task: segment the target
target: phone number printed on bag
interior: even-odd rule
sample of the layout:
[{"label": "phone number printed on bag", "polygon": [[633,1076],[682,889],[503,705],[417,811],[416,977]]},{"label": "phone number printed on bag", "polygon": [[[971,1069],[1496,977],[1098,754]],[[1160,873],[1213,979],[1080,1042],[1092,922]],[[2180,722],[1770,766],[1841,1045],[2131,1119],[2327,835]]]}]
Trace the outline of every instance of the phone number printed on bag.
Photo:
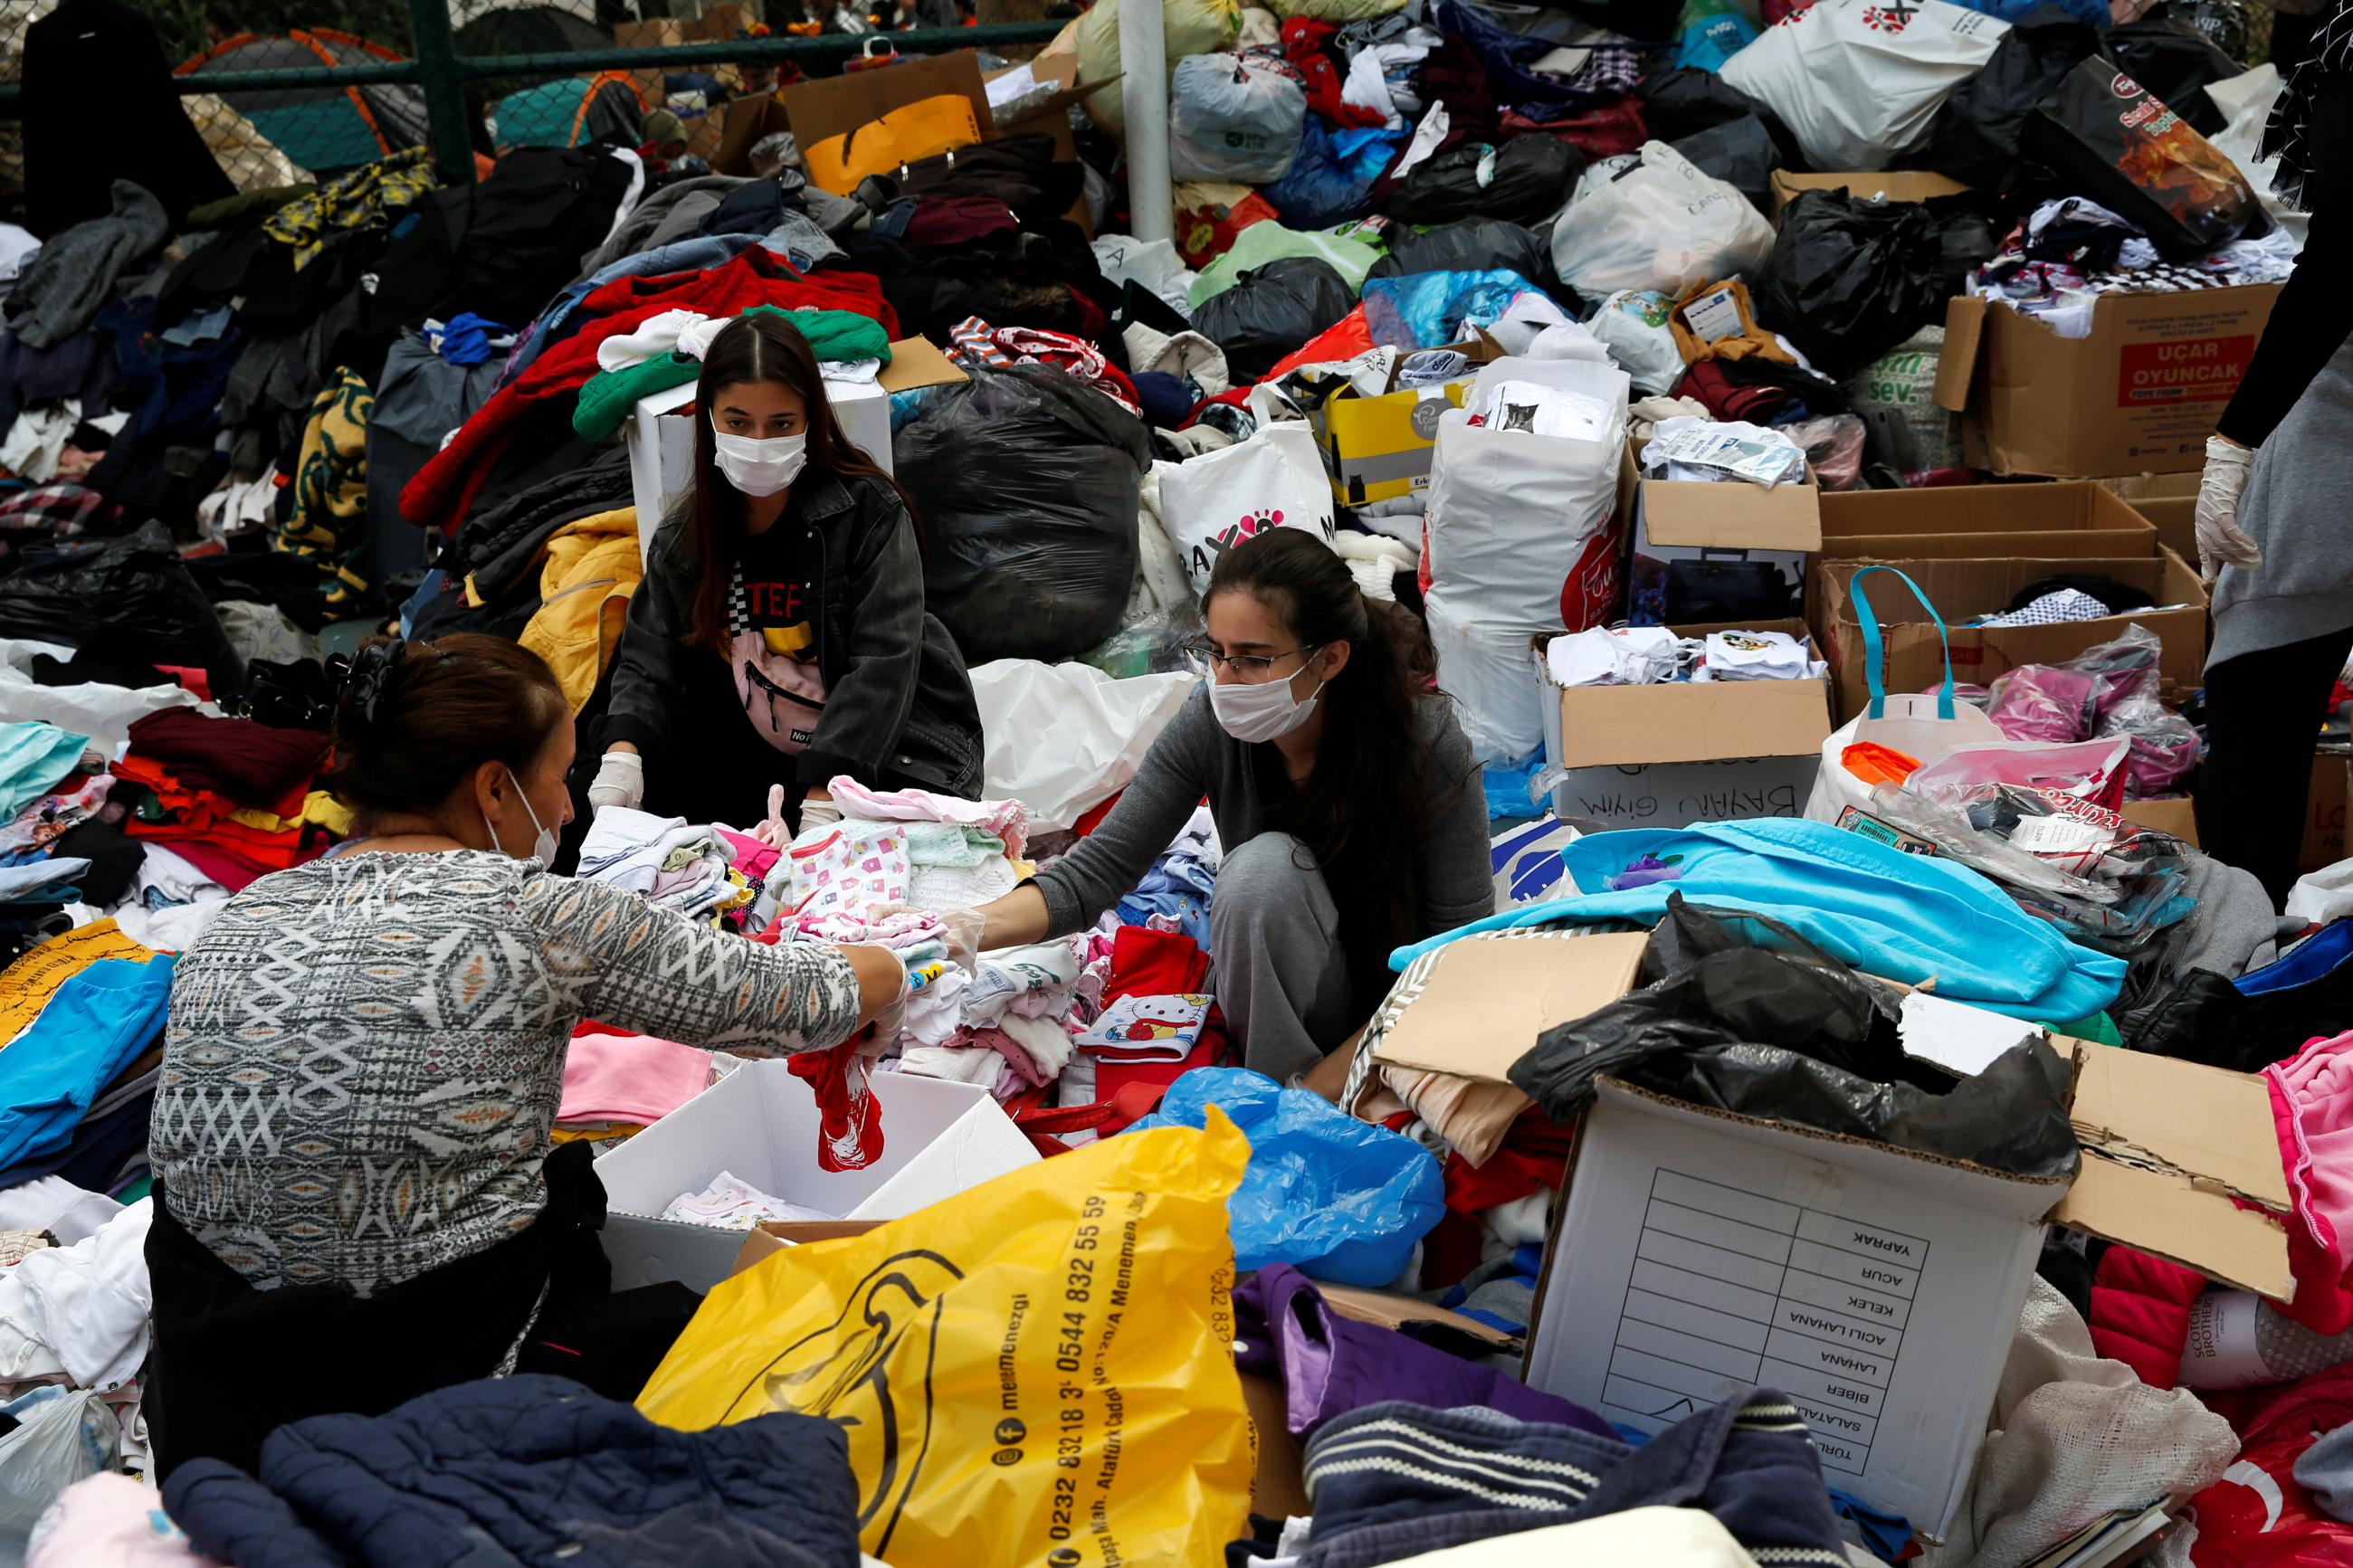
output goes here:
[{"label": "phone number printed on bag", "polygon": [[[1124,1217],[1113,1219],[1111,1195],[1093,1194],[1084,1198],[1062,1268],[1062,1301],[1054,1330],[1054,1369],[1061,1377],[1056,1388],[1053,1496],[1048,1521],[1047,1568],[1073,1568],[1088,1561],[1110,1567],[1127,1560],[1112,1528],[1113,1494],[1124,1454],[1125,1393],[1110,1379],[1108,1363],[1132,1298],[1141,1215],[1148,1203],[1148,1194],[1124,1194]],[[1093,1430],[1092,1479],[1088,1479],[1091,1425]],[[1091,1422],[1087,1401],[1091,1394],[1098,1402]]]}]

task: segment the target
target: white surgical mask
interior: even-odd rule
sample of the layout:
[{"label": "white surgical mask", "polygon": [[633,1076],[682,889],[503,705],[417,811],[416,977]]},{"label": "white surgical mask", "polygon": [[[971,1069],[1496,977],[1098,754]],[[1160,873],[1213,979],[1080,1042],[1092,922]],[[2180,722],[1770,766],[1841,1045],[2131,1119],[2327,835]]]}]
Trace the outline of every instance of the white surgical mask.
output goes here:
[{"label": "white surgical mask", "polygon": [[1219,723],[1233,738],[1247,742],[1270,742],[1301,728],[1313,714],[1324,683],[1319,681],[1314,691],[1303,700],[1293,696],[1288,677],[1253,684],[1209,682],[1209,694],[1213,712]]},{"label": "white surgical mask", "polygon": [[[531,857],[544,866],[551,866],[558,851],[558,837],[555,832],[541,824],[519,780],[509,769],[509,777],[536,832]],[[494,826],[484,813],[482,818],[492,848],[499,853],[506,853]]]},{"label": "white surgical mask", "polygon": [[717,467],[739,492],[755,498],[769,497],[787,488],[803,469],[807,459],[807,433],[765,438],[746,437],[722,432],[713,425]]}]

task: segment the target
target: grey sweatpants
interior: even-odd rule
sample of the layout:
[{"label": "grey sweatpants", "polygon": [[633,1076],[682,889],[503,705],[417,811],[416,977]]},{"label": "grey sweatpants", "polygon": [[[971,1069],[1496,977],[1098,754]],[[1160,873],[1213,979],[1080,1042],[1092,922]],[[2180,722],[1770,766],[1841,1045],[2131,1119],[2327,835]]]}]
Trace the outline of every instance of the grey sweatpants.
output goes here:
[{"label": "grey sweatpants", "polygon": [[1211,901],[1212,984],[1232,1037],[1240,1046],[1245,1066],[1282,1083],[1313,1067],[1364,1020],[1350,1017],[1348,973],[1338,933],[1336,907],[1323,874],[1307,848],[1290,835],[1265,832],[1224,854]]}]

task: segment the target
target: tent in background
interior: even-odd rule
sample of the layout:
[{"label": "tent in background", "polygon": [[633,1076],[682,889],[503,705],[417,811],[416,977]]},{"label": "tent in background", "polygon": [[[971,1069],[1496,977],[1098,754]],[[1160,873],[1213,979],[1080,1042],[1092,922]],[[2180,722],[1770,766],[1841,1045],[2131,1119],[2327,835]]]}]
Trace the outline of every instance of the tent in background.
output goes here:
[{"label": "tent in background", "polygon": [[[354,87],[319,86],[282,89],[240,89],[219,96],[295,164],[314,174],[330,174],[427,142],[427,114],[421,89],[410,85],[379,83]],[[406,57],[368,40],[330,29],[297,30],[281,37],[238,36],[179,66],[174,74],[201,76],[218,72],[299,68],[399,61]]]}]

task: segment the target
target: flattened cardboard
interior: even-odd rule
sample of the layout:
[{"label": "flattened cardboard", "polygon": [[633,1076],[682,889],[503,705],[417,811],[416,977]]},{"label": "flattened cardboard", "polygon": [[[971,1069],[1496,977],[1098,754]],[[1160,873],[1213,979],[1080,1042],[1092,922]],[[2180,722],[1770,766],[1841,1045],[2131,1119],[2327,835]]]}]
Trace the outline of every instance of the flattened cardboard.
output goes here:
[{"label": "flattened cardboard", "polygon": [[1513,1344],[1517,1337],[1463,1314],[1409,1297],[1378,1290],[1318,1281],[1317,1293],[1339,1316],[1396,1331],[1413,1324],[1435,1324],[1499,1346]]},{"label": "flattened cardboard", "polygon": [[2126,804],[2121,809],[2121,815],[2140,826],[2166,833],[2195,847],[2200,847],[2196,826],[2194,800],[2187,797],[2147,800]]},{"label": "flattened cardboard", "polygon": [[2009,556],[2037,559],[2156,556],[2158,539],[2141,514],[2096,484],[2072,482],[1838,492],[1822,495],[1820,507],[1824,554],[1842,559],[1980,558]]},{"label": "flattened cardboard", "polygon": [[1262,1517],[1280,1520],[1311,1513],[1312,1505],[1303,1487],[1303,1446],[1288,1429],[1288,1396],[1284,1384],[1276,1379],[1245,1372],[1240,1376],[1243,1397],[1253,1429],[1256,1456],[1251,1494],[1250,1511]]},{"label": "flattened cardboard", "polygon": [[[1957,682],[1983,684],[2020,664],[2060,664],[2138,624],[2161,639],[2160,676],[2174,688],[2192,688],[2201,678],[2207,638],[2207,597],[2195,572],[2161,546],[2155,559],[1906,559],[1890,563],[1914,579],[1948,625],[1953,674]],[[1958,623],[2003,609],[2021,589],[2043,576],[2079,572],[2105,574],[2151,595],[2160,607],[2081,622],[2031,626],[1972,627]],[[1830,556],[1815,565],[1812,596],[1816,638],[1833,672],[1841,713],[1851,718],[1868,702],[1863,647],[1848,586],[1860,563]],[[1898,584],[1880,589],[1875,579],[1872,589],[1884,634],[1885,687],[1889,692],[1925,690],[1941,681],[1945,667],[1938,632]]]},{"label": "flattened cardboard", "polygon": [[1631,989],[1648,939],[1644,933],[1611,933],[1577,937],[1490,934],[1461,938],[1435,952],[1418,997],[1387,1033],[1374,1058],[1382,1064],[1453,1074],[1489,1083],[1508,1083],[1508,1070],[1546,1029],[1583,1017]]},{"label": "flattened cardboard", "polygon": [[743,177],[754,174],[750,159],[751,149],[766,136],[790,129],[785,108],[775,94],[733,100],[706,112],[703,122],[719,122],[717,147],[710,161],[715,173]]},{"label": "flattened cardboard", "polygon": [[968,374],[925,338],[917,337],[892,342],[892,361],[878,373],[876,384],[887,393],[897,393],[934,385],[961,384],[970,380]]},{"label": "flattened cardboard", "polygon": [[2211,290],[2101,295],[2094,306],[2092,331],[2082,339],[2062,339],[2039,319],[1972,297],[1950,301],[1936,391],[1938,405],[1965,414],[1970,464],[2003,473],[2068,477],[2191,471],[2202,468],[2204,442],[2240,381],[2278,296],[2280,285],[2267,284]]},{"label": "flattened cardboard", "polygon": [[1854,197],[1866,200],[1881,196],[1892,202],[1914,203],[1964,192],[1970,188],[1942,174],[1923,171],[1887,171],[1873,173],[1802,174],[1776,169],[1770,176],[1771,216],[1778,226],[1785,208],[1801,191],[1812,189],[1845,189]]}]

